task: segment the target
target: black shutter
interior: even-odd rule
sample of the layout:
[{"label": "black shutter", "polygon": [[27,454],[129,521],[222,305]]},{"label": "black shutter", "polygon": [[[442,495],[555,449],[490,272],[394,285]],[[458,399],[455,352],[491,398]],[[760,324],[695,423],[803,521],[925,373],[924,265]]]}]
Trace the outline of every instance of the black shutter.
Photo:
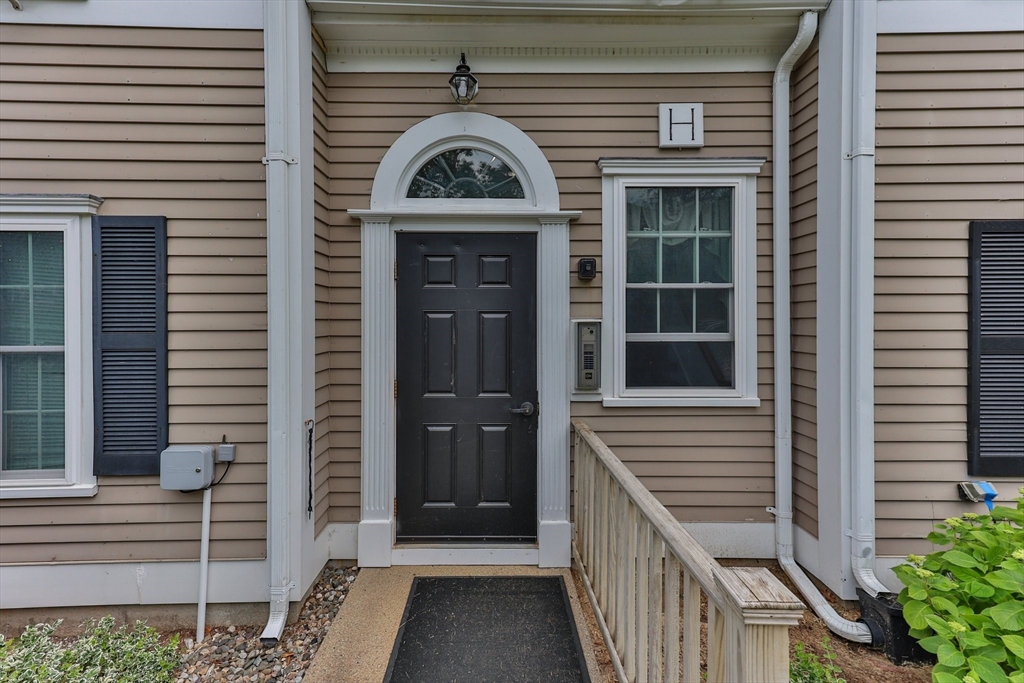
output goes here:
[{"label": "black shutter", "polygon": [[1013,221],[974,221],[970,227],[968,420],[968,473],[973,476],[1024,476],[1024,221]]},{"label": "black shutter", "polygon": [[167,446],[167,377],[166,220],[162,217],[129,217],[95,216],[93,220],[93,288],[95,452],[94,471],[96,475],[154,475],[159,473],[159,454]]}]

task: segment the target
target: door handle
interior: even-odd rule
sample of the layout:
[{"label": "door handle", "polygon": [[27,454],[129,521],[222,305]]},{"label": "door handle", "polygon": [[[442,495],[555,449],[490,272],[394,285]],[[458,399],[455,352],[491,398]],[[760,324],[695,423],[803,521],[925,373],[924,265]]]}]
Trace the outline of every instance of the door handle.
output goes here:
[{"label": "door handle", "polygon": [[510,408],[508,409],[510,413],[519,414],[527,416],[531,415],[535,412],[535,408],[533,404],[529,402],[523,402],[519,408]]}]

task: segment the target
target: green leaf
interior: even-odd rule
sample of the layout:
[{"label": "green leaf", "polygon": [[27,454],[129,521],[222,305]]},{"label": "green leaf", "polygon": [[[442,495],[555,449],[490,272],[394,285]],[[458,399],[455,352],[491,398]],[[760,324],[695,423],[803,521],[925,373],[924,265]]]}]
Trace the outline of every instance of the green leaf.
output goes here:
[{"label": "green leaf", "polygon": [[1016,600],[1004,602],[991,608],[987,611],[999,627],[1007,631],[1014,632],[1024,631],[1024,602]]},{"label": "green leaf", "polygon": [[1001,547],[995,547],[997,548],[992,548],[985,551],[985,558],[988,565],[991,566],[998,565],[1005,556],[1006,552],[1006,549]]},{"label": "green leaf", "polygon": [[1013,592],[1024,593],[1024,570],[1020,570],[1000,569],[985,576],[985,580],[997,588]]},{"label": "green leaf", "polygon": [[963,665],[966,659],[962,653],[950,644],[944,644],[939,647],[936,654],[940,663],[946,666],[950,666],[957,667]]},{"label": "green leaf", "polygon": [[904,607],[903,612],[904,618],[908,624],[913,629],[924,629],[928,627],[928,623],[925,619],[925,616],[933,613],[932,609],[925,603],[917,601],[911,601]]},{"label": "green leaf", "polygon": [[968,583],[965,587],[965,589],[971,597],[982,599],[990,597],[996,592],[990,585],[981,581],[975,580]]},{"label": "green leaf", "polygon": [[947,639],[941,636],[931,636],[926,638],[921,639],[918,644],[926,651],[934,654],[938,652],[940,646],[948,645],[948,646],[952,647],[952,643]]},{"label": "green leaf", "polygon": [[948,599],[941,596],[936,596],[931,599],[932,606],[949,614],[954,617],[959,616],[959,611],[954,603]]},{"label": "green leaf", "polygon": [[926,538],[931,543],[935,545],[946,545],[952,542],[952,534],[947,531],[936,531],[928,534]]},{"label": "green leaf", "polygon": [[968,663],[972,671],[978,674],[981,683],[1008,683],[1008,679],[1000,666],[995,662],[984,657],[968,657]]},{"label": "green leaf", "polygon": [[932,676],[933,678],[933,683],[962,683],[962,678],[949,673],[939,672],[933,672]]},{"label": "green leaf", "polygon": [[990,641],[982,634],[977,632],[970,631],[957,635],[965,649],[978,649],[987,647],[990,645]]},{"label": "green leaf", "polygon": [[[982,574],[977,570],[979,569],[959,567],[954,565],[950,565],[947,570],[954,575],[958,581],[967,582],[981,578]],[[983,565],[979,564],[979,568],[983,568]]]},{"label": "green leaf", "polygon": [[938,634],[947,638],[951,638],[953,634],[945,620],[932,614],[925,614],[924,618],[928,625]]},{"label": "green leaf", "polygon": [[903,590],[907,590],[907,595],[911,600],[922,601],[927,599],[927,591],[922,584],[918,585],[910,585]]},{"label": "green leaf", "polygon": [[985,531],[976,530],[969,533],[968,536],[979,541],[987,547],[994,547],[999,545],[999,541],[992,534]]},{"label": "green leaf", "polygon": [[993,519],[1001,521],[1003,520],[1015,522],[1019,525],[1024,526],[1024,511],[1023,511],[1001,506],[996,506],[990,514]]},{"label": "green leaf", "polygon": [[947,592],[954,590],[957,586],[954,582],[944,576],[936,576],[931,578],[930,587],[936,590]]},{"label": "green leaf", "polygon": [[1017,635],[1002,635],[1001,639],[1006,647],[1011,652],[1018,657],[1024,658],[1024,637]]},{"label": "green leaf", "polygon": [[1009,679],[1011,683],[1024,683],[1024,671],[1020,671],[1018,672],[1014,672],[1009,675]]},{"label": "green leaf", "polygon": [[1002,662],[1007,661],[1007,653],[1005,649],[998,640],[993,639],[988,646],[980,649],[973,653],[974,655],[981,656],[996,662]]},{"label": "green leaf", "polygon": [[959,550],[951,550],[944,553],[941,557],[946,561],[960,567],[977,567],[979,564],[977,560],[971,556]]}]

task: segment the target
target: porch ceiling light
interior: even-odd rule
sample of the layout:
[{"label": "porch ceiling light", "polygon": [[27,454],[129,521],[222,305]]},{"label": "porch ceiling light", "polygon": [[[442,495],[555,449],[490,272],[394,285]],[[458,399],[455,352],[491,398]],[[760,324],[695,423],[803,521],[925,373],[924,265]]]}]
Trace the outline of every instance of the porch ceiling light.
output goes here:
[{"label": "porch ceiling light", "polygon": [[478,92],[478,79],[472,74],[469,66],[467,65],[465,53],[461,53],[461,63],[457,66],[455,71],[449,80],[450,89],[454,98],[459,104],[466,105],[472,103]]}]

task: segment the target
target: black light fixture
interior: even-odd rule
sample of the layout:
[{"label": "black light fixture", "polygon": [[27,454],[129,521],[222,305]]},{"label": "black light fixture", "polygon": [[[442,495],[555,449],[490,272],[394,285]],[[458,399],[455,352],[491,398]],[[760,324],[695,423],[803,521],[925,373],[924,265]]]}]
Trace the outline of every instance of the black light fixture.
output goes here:
[{"label": "black light fixture", "polygon": [[470,104],[476,96],[478,92],[478,79],[472,74],[469,66],[467,65],[465,53],[462,53],[460,63],[449,80],[450,89],[454,98],[458,103],[463,105]]}]

